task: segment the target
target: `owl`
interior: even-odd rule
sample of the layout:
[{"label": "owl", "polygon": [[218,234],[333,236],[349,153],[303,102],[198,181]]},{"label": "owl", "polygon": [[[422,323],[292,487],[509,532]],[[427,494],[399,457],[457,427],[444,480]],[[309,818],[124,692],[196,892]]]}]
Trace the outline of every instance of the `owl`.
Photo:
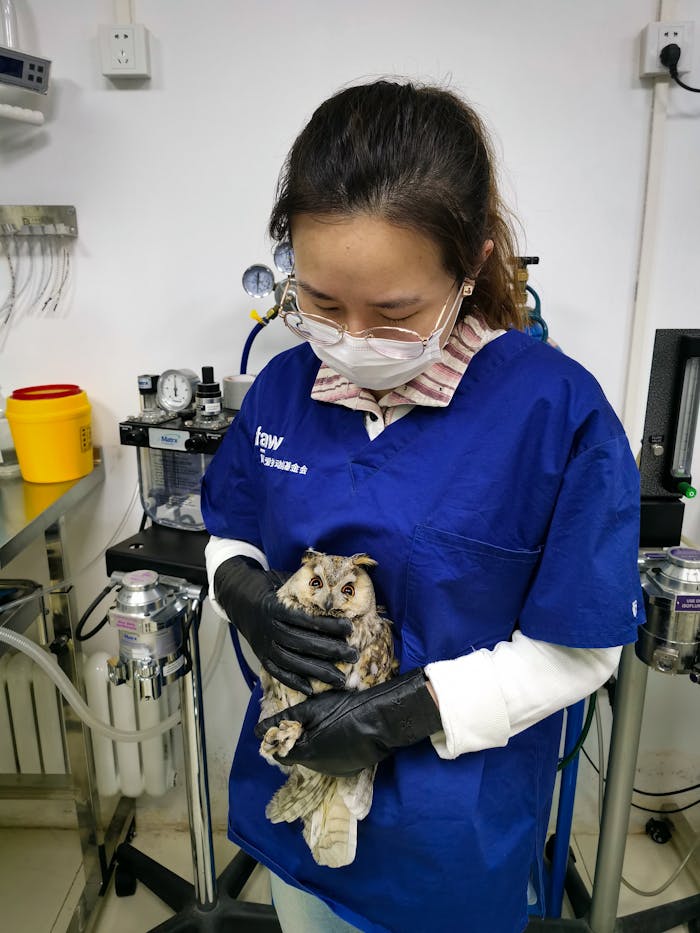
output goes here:
[{"label": "owl", "polygon": [[[359,656],[356,663],[338,662],[336,666],[346,677],[346,689],[363,690],[390,679],[399,665],[394,661],[391,622],[377,611],[373,584],[366,569],[377,565],[367,554],[356,554],[350,557],[327,555],[311,549],[304,553],[300,568],[277,592],[278,599],[288,608],[300,609],[311,615],[344,617],[352,622],[352,630],[346,642],[357,649]],[[288,776],[286,783],[274,794],[266,809],[266,815],[274,823],[302,820],[304,837],[314,859],[320,866],[339,867],[352,863],[356,853],[357,822],[367,816],[372,802],[375,766],[350,777],[336,777],[322,774],[300,765],[283,766],[273,756],[285,757],[304,729],[298,721],[285,720],[266,731],[259,751],[267,761],[280,767]],[[307,699],[305,695],[286,686],[262,670],[261,720]],[[328,684],[311,678],[310,684],[315,694],[332,688]]]}]

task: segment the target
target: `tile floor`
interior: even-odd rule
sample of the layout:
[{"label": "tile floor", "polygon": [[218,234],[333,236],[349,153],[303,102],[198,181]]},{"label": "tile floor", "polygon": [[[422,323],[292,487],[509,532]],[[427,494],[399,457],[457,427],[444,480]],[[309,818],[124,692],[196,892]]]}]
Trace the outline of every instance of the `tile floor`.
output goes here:
[{"label": "tile floor", "polygon": [[[81,860],[77,834],[66,830],[32,829],[0,829],[0,913],[2,930],[14,933],[65,933],[81,890]],[[134,896],[118,899],[110,887],[91,933],[144,933],[169,917],[172,913],[150,892],[140,884]],[[645,836],[629,836],[624,875],[637,887],[647,889],[658,887],[673,871],[680,861],[671,845],[659,846]],[[134,845],[153,858],[185,877],[192,877],[188,833],[142,832],[135,838]],[[642,898],[623,887],[620,899],[620,916],[698,893],[694,881],[684,872],[663,894],[653,898]],[[577,835],[572,842],[582,879],[589,885],[594,869],[597,836]],[[243,892],[243,899],[269,903],[269,885],[264,870],[257,868]],[[216,865],[223,867],[236,851],[223,834],[216,834],[214,842]],[[676,927],[673,933],[685,933],[687,927]],[[565,904],[564,916],[570,916]]]}]

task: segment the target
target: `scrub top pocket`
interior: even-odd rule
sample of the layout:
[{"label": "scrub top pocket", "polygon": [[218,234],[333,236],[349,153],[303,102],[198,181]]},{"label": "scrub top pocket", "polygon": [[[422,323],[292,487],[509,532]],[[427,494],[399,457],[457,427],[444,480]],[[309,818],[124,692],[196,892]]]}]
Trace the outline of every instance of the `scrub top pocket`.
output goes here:
[{"label": "scrub top pocket", "polygon": [[414,533],[408,567],[405,608],[401,633],[404,649],[403,668],[457,657],[510,638],[518,620],[518,613],[539,561],[541,550],[511,550],[424,525],[417,525]]}]

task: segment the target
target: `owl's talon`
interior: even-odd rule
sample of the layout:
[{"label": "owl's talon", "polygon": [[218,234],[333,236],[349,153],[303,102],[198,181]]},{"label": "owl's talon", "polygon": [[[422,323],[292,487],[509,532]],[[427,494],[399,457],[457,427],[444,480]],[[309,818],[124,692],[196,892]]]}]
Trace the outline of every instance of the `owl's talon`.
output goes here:
[{"label": "owl's talon", "polygon": [[272,727],[267,730],[261,743],[260,750],[261,755],[267,758],[275,756],[285,758],[300,736],[304,728],[299,721],[282,720],[277,727]]}]

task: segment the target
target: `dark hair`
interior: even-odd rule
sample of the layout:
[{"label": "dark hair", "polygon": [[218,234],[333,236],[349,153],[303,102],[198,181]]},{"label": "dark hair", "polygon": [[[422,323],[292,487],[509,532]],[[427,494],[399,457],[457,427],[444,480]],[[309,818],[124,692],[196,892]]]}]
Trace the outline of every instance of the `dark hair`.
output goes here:
[{"label": "dark hair", "polygon": [[320,105],[293,144],[281,173],[269,226],[271,238],[280,241],[291,237],[291,222],[297,214],[375,214],[394,224],[419,230],[439,245],[446,270],[456,278],[475,277],[483,244],[487,238],[494,241],[494,250],[480,271],[473,297],[465,299],[461,311],[479,314],[490,328],[524,327],[524,312],[516,301],[514,236],[497,188],[490,140],[477,114],[455,94],[441,88],[380,80],[374,83],[346,88]]}]

